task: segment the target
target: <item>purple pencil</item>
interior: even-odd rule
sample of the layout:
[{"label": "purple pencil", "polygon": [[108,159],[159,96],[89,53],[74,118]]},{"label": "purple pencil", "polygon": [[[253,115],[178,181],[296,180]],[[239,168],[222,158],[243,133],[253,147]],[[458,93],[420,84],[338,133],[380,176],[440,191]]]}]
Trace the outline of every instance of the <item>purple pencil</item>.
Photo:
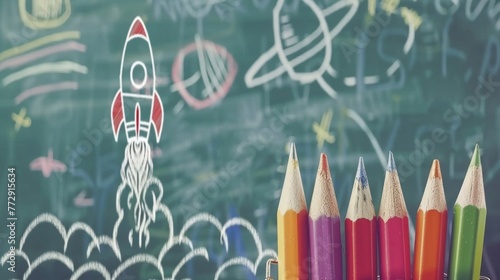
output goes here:
[{"label": "purple pencil", "polygon": [[342,250],[340,224],[340,218],[338,206],[329,169],[327,158],[325,154],[321,154],[320,162],[315,183],[309,214],[309,234],[311,262],[311,280],[329,280],[342,279],[343,275],[342,270]]}]

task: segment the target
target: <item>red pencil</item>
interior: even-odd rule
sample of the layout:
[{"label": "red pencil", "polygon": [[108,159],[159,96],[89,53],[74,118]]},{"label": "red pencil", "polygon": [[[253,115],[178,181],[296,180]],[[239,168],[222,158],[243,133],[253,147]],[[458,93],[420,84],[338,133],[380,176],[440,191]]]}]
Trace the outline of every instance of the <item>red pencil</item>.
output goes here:
[{"label": "red pencil", "polygon": [[345,223],[346,255],[346,275],[348,280],[360,279],[365,280],[373,280],[377,279],[376,234],[376,216],[369,187],[367,176],[362,158],[360,158],[351,196],[346,216]]},{"label": "red pencil", "polygon": [[409,233],[408,214],[403,195],[392,152],[390,152],[379,211],[379,232],[380,274],[382,280],[411,280],[411,275]]}]

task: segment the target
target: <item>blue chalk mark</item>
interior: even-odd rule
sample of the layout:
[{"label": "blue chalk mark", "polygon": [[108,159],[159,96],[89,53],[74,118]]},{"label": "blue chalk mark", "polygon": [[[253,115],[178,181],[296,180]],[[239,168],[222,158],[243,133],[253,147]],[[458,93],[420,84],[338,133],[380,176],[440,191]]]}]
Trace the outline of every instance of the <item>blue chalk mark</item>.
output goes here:
[{"label": "blue chalk mark", "polygon": [[[480,71],[478,78],[479,82],[481,78],[485,80],[487,79],[487,74],[491,75],[495,75],[499,72],[500,66],[500,61],[499,57],[500,51],[500,42],[495,37],[490,35],[487,44],[486,49],[481,66]],[[497,59],[493,59],[494,56]]]},{"label": "blue chalk mark", "polygon": [[[406,80],[406,74],[404,66],[399,58],[397,57],[386,54],[384,47],[384,41],[387,37],[394,36],[399,36],[404,37],[408,35],[406,29],[398,28],[387,28],[383,29],[377,41],[377,52],[380,58],[386,62],[392,64],[399,60],[400,64],[398,68],[399,76],[399,80],[394,80],[391,75],[389,82],[383,83],[378,83],[373,85],[367,86],[367,90],[375,92],[381,92],[395,90],[403,88],[405,84]],[[413,47],[410,53],[414,53],[415,49]]]},{"label": "blue chalk mark", "polygon": [[[366,44],[363,44],[360,48],[358,55],[357,67],[356,76],[357,81],[356,90],[358,94],[359,97],[361,93],[365,92],[364,76],[365,74],[365,52]],[[365,34],[361,33],[360,36],[361,37],[363,36],[365,40],[369,40],[369,39],[368,37],[367,39]]]},{"label": "blue chalk mark", "polygon": [[449,44],[449,35],[448,35],[453,19],[451,16],[446,22],[443,31],[442,56],[442,73],[443,77],[447,77],[447,65],[448,57],[456,57],[463,61],[466,61],[466,57],[465,53],[459,50],[450,47]]}]

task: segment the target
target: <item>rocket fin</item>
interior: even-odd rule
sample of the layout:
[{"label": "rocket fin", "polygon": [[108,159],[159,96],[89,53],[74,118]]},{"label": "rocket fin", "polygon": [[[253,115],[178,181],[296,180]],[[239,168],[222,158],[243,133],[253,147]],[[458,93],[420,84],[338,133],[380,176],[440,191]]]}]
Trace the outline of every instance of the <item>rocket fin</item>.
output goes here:
[{"label": "rocket fin", "polygon": [[118,91],[116,94],[111,107],[111,115],[112,127],[115,140],[116,141],[118,140],[118,136],[120,127],[123,122],[124,115],[123,110],[122,98],[121,91]]},{"label": "rocket fin", "polygon": [[163,107],[161,100],[158,93],[155,90],[153,98],[152,117],[152,121],[154,128],[157,142],[159,142],[161,135],[163,123],[164,114]]}]

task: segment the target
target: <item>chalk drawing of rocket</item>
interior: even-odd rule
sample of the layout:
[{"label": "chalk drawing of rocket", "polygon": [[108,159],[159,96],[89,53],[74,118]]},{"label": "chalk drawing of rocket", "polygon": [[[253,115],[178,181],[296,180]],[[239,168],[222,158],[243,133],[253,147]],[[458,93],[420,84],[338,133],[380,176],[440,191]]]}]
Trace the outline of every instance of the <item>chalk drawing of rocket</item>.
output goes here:
[{"label": "chalk drawing of rocket", "polygon": [[[157,142],[159,142],[162,130],[164,113],[162,102],[159,95],[156,90],[156,76],[152,49],[147,30],[144,23],[140,17],[136,17],[130,27],[123,51],[122,55],[120,71],[120,88],[116,94],[112,103],[111,110],[112,127],[115,139],[117,142],[121,124],[125,123],[125,129],[128,142],[139,141],[147,141],[152,124],[155,133]],[[150,94],[145,86],[149,79],[153,79],[153,89]],[[134,61],[130,66],[126,63],[131,55],[141,58]]]}]

